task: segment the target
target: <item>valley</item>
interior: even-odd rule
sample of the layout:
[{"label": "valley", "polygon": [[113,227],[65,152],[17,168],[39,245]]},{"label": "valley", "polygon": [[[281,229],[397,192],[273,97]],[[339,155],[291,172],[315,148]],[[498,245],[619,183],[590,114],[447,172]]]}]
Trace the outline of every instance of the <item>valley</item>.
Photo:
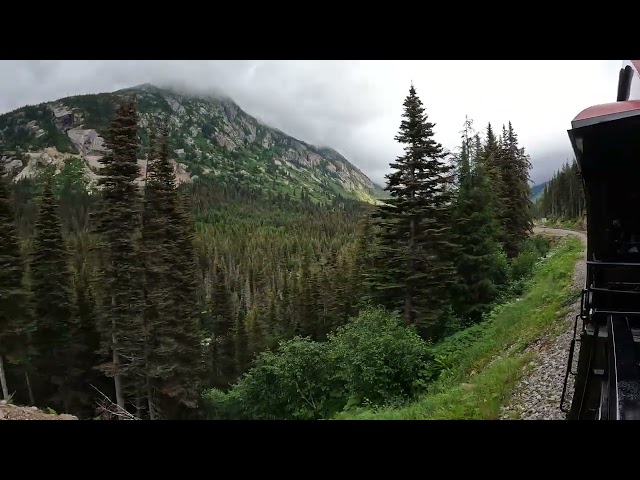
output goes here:
[{"label": "valley", "polygon": [[[477,131],[467,117],[456,155],[442,151],[413,86],[405,100],[405,112],[414,122],[399,122],[402,144],[421,145],[393,162],[384,190],[332,148],[312,146],[260,123],[228,98],[195,96],[146,84],[110,93],[67,97],[0,115],[0,217],[3,265],[9,266],[0,275],[0,292],[11,292],[0,301],[4,310],[20,314],[0,317],[4,396],[17,403],[70,414],[79,418],[202,419],[320,419],[369,408],[394,408],[415,400],[444,374],[438,354],[454,339],[487,322],[494,310],[522,293],[537,264],[549,252],[549,241],[530,237],[532,222],[528,182],[529,159],[510,122],[498,135],[490,124]],[[112,403],[95,407],[101,391]]]}]

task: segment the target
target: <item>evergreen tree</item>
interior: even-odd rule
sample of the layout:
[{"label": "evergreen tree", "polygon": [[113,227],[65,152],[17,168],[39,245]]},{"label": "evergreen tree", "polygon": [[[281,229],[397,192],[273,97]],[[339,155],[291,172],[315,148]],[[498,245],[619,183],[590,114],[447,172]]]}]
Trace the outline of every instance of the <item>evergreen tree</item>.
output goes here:
[{"label": "evergreen tree", "polygon": [[168,131],[163,127],[159,154],[156,156],[154,139],[150,141],[149,164],[145,194],[142,241],[145,275],[145,285],[146,375],[146,388],[150,418],[155,418],[157,412],[166,418],[189,417],[199,404],[199,391],[202,378],[201,339],[198,328],[198,287],[196,279],[197,267],[193,244],[193,230],[188,209],[183,205],[176,186],[174,170],[169,158]]},{"label": "evergreen tree", "polygon": [[500,166],[502,186],[500,198],[503,208],[500,216],[503,232],[504,248],[508,256],[512,257],[518,254],[522,242],[529,236],[533,224],[532,220],[529,179],[530,161],[523,148],[519,148],[517,136],[510,121],[507,129],[503,128],[500,152]]},{"label": "evergreen tree", "polygon": [[38,397],[43,403],[68,412],[76,411],[86,403],[85,393],[80,380],[85,373],[83,365],[79,363],[78,352],[83,348],[82,339],[76,336],[73,314],[73,299],[71,287],[71,274],[69,268],[69,255],[63,238],[57,203],[53,193],[51,176],[44,183],[38,218],[35,225],[34,247],[30,264],[30,280],[36,323],[36,329],[33,335],[33,342],[36,353],[35,367],[38,374]]},{"label": "evergreen tree", "polygon": [[27,351],[27,335],[31,328],[31,322],[28,293],[23,285],[24,275],[24,261],[22,257],[15,219],[15,213],[11,191],[5,173],[4,164],[0,163],[0,383],[4,400],[8,400],[10,395],[9,386],[7,382],[7,369],[8,363],[24,362]]},{"label": "evergreen tree", "polygon": [[92,415],[95,409],[93,401],[96,392],[93,387],[97,388],[101,391],[108,391],[108,385],[104,385],[106,378],[94,367],[100,363],[98,352],[100,348],[100,337],[96,327],[97,319],[95,297],[92,286],[91,274],[89,270],[90,266],[85,259],[80,258],[76,266],[73,287],[75,292],[74,301],[72,330],[76,345],[71,349],[75,357],[73,361],[77,366],[77,371],[83,373],[73,378],[74,391],[78,393],[78,407],[74,414],[88,417]]},{"label": "evergreen tree", "polygon": [[579,174],[579,170],[575,158],[570,165],[567,161],[553,176],[546,184],[542,195],[536,203],[538,217],[546,217],[555,220],[574,220],[579,219],[585,215],[586,209],[585,199],[583,187]]},{"label": "evergreen tree", "polygon": [[375,221],[379,227],[381,244],[376,268],[370,274],[375,298],[389,308],[402,310],[404,320],[407,324],[423,326],[423,334],[430,335],[429,329],[435,325],[449,299],[449,288],[455,272],[448,258],[451,246],[449,239],[451,204],[451,197],[448,185],[450,181],[451,167],[445,163],[443,149],[433,138],[433,124],[429,120],[412,84],[404,105],[405,111],[396,140],[405,145],[405,154],[389,165],[394,171],[387,176],[387,189],[392,196],[374,212]]},{"label": "evergreen tree", "polygon": [[504,275],[504,262],[500,261],[500,246],[498,242],[499,224],[492,207],[490,178],[480,157],[482,152],[477,147],[478,142],[473,135],[471,121],[467,118],[463,132],[461,152],[459,156],[459,189],[456,201],[454,231],[461,247],[456,256],[456,264],[459,280],[453,287],[453,305],[455,313],[466,320],[477,322],[490,307],[498,292],[498,282]]},{"label": "evergreen tree", "polygon": [[[200,406],[200,396],[204,378],[204,365],[202,361],[202,336],[198,321],[199,314],[198,285],[196,274],[196,257],[194,244],[195,228],[188,198],[181,195],[176,189],[176,206],[172,214],[171,229],[167,237],[176,239],[173,245],[172,283],[173,282],[171,317],[168,330],[163,339],[173,350],[173,366],[171,375],[165,378],[161,390],[162,394],[172,399],[177,405],[171,418],[182,417],[191,418],[198,413]],[[160,160],[168,164],[168,136],[165,130]]]},{"label": "evergreen tree", "polygon": [[101,200],[95,215],[97,233],[101,234],[100,253],[102,264],[100,282],[104,295],[99,318],[102,352],[110,354],[111,360],[99,366],[107,376],[114,378],[116,401],[119,408],[126,409],[126,396],[138,394],[141,378],[145,377],[144,366],[144,331],[142,319],[143,306],[142,291],[142,274],[138,251],[136,247],[136,234],[141,222],[139,192],[135,181],[140,170],[137,162],[138,140],[136,102],[130,99],[117,107],[115,116],[108,130],[106,146],[110,150],[100,161],[103,166],[98,184],[101,189]]},{"label": "evergreen tree", "polygon": [[226,283],[226,278],[223,267],[217,264],[214,266],[215,282],[215,290],[212,301],[212,313],[214,317],[214,337],[210,347],[213,349],[213,375],[212,384],[217,387],[224,387],[233,381],[236,372],[235,365],[234,335],[235,323],[235,317],[230,295]]}]

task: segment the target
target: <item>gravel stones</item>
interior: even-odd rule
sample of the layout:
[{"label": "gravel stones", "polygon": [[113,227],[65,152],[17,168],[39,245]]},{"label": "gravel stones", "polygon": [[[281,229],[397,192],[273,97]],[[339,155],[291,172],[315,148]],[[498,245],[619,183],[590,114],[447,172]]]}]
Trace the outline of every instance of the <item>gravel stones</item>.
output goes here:
[{"label": "gravel stones", "polygon": [[[580,302],[576,301],[571,307],[569,312],[563,320],[563,330],[561,334],[547,334],[528,346],[524,353],[535,353],[535,358],[524,367],[525,374],[516,387],[508,404],[502,407],[500,419],[549,420],[566,420],[566,414],[560,410],[560,403],[568,358],[569,348],[573,333],[573,325],[580,308]],[[584,261],[578,261],[574,271],[573,280],[574,286],[580,289],[584,288],[585,283],[586,267]],[[586,236],[579,232],[571,232],[560,229],[539,229],[545,233],[563,235],[572,234],[577,235],[586,243]],[[574,384],[574,377],[570,375],[568,381],[565,407],[570,405]],[[574,355],[574,364],[578,357],[579,351],[579,343],[577,343]]]}]

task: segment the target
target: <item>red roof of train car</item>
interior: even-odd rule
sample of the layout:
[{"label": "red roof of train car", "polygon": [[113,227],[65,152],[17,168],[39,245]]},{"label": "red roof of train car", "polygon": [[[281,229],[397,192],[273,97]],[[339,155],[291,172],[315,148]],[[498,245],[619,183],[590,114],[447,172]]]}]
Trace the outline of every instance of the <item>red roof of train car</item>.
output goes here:
[{"label": "red roof of train car", "polygon": [[572,122],[572,127],[577,128],[633,116],[640,115],[640,100],[630,100],[632,101],[614,102],[592,106],[584,110],[577,115]]}]

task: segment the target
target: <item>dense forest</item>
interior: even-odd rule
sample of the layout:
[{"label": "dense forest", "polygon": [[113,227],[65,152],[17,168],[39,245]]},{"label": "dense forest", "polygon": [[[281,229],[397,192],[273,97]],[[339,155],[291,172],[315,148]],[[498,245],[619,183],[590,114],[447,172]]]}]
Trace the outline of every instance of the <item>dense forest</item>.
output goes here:
[{"label": "dense forest", "polygon": [[[4,397],[89,418],[189,419],[204,418],[325,418],[354,405],[399,403],[418,393],[437,373],[429,346],[478,321],[499,301],[516,293],[546,246],[529,238],[532,222],[528,182],[530,162],[510,122],[498,135],[491,124],[477,133],[470,118],[464,121],[459,152],[451,157],[435,139],[434,126],[413,86],[404,103],[404,112],[396,140],[404,146],[404,154],[391,163],[386,188],[391,197],[374,206],[336,195],[332,203],[318,203],[301,189],[293,195],[261,191],[244,183],[204,176],[177,188],[169,158],[170,140],[163,123],[149,128],[150,142],[142,148],[135,99],[118,106],[106,136],[109,153],[100,160],[103,166],[97,189],[87,188],[78,165],[71,160],[57,176],[45,169],[37,178],[11,182],[0,172],[0,378]],[[148,159],[147,177],[143,188],[137,187],[138,158]]]},{"label": "dense forest", "polygon": [[559,171],[558,170],[546,185],[542,195],[535,206],[535,210],[537,218],[546,218],[552,220],[573,220],[581,218],[585,215],[586,211],[584,192],[582,182],[579,176],[578,166],[575,158],[572,163],[565,163]]}]

